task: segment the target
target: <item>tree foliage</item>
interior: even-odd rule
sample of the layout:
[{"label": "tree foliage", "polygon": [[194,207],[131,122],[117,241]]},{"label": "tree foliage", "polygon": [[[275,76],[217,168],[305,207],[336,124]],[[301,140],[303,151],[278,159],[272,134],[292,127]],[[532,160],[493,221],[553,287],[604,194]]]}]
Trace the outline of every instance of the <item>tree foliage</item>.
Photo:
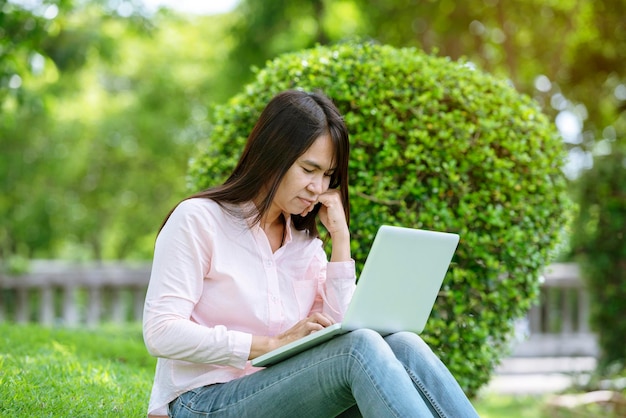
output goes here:
[{"label": "tree foliage", "polygon": [[249,82],[253,77],[253,69],[264,65],[266,61],[283,53],[312,47],[317,44],[325,45],[350,37],[362,35],[363,31],[360,12],[353,1],[297,0],[286,0],[264,1],[242,0],[235,15],[235,19],[230,31],[234,39],[234,44],[229,56],[227,67],[230,80],[225,80],[229,85],[233,94],[237,92],[243,84]]},{"label": "tree foliage", "polygon": [[24,257],[99,258],[150,258],[156,230],[164,214],[185,190],[184,175],[189,157],[197,140],[205,135],[207,107],[211,101],[224,99],[224,94],[215,79],[217,65],[224,57],[229,46],[227,37],[218,47],[205,41],[223,35],[226,21],[209,17],[192,22],[164,12],[147,19],[137,12],[109,10],[97,2],[88,2],[76,7],[58,2],[58,15],[46,15],[46,11],[28,10],[12,5],[4,8],[4,19],[13,19],[12,34],[29,29],[33,20],[41,30],[24,38],[17,36],[0,63],[0,68],[15,81],[1,89],[0,142],[2,149],[0,162],[0,259],[17,254]]},{"label": "tree foliage", "polygon": [[76,174],[76,164],[58,163],[64,156],[70,155],[72,144],[68,140],[49,140],[55,130],[64,139],[67,132],[58,132],[58,122],[49,119],[53,98],[60,93],[56,83],[62,70],[73,73],[85,63],[84,56],[91,50],[96,57],[105,45],[111,45],[108,38],[92,31],[96,24],[111,15],[102,11],[83,25],[78,25],[71,12],[73,5],[68,1],[54,1],[35,3],[29,9],[20,4],[3,1],[0,5],[1,36],[0,61],[0,142],[3,150],[0,159],[1,196],[0,201],[0,257],[18,253],[29,255],[54,246],[54,242],[63,238],[54,224],[67,225],[60,207],[62,196],[66,194],[67,180]]},{"label": "tree foliage", "polygon": [[270,62],[242,92],[216,111],[206,150],[191,166],[190,178],[197,189],[221,183],[231,171],[259,113],[272,96],[283,89],[298,88],[308,90],[321,89],[333,99],[344,115],[351,135],[350,183],[352,218],[353,255],[360,267],[379,224],[392,224],[460,233],[461,243],[427,329],[426,336],[469,393],[474,394],[489,378],[492,369],[506,350],[513,320],[524,315],[537,294],[539,270],[549,261],[570,212],[564,175],[560,170],[565,150],[552,126],[533,100],[516,92],[509,84],[478,70],[471,64],[426,55],[415,49],[397,49],[387,46],[348,43],[333,47],[322,47],[284,55]]},{"label": "tree foliage", "polygon": [[601,368],[620,362],[622,367],[626,365],[626,346],[623,339],[626,334],[626,324],[623,320],[626,315],[626,152],[621,148],[610,154],[596,157],[597,162],[592,169],[586,171],[577,182],[576,188],[581,206],[573,239],[573,249],[582,266],[593,303],[591,316],[592,326],[598,334],[601,351]]}]

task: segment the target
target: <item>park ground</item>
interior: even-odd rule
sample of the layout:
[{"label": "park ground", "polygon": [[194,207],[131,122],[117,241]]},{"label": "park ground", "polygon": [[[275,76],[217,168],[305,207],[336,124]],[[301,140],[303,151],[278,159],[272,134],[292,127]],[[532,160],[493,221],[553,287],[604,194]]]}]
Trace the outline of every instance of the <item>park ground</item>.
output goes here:
[{"label": "park ground", "polygon": [[[152,380],[155,361],[147,353],[144,347],[139,325],[102,327],[94,330],[78,329],[46,328],[35,325],[22,325],[0,324],[0,416],[25,417],[144,417]],[[561,390],[567,382],[552,375],[525,373],[515,373],[516,364],[502,365],[492,381],[473,402],[482,418],[538,418],[555,416],[546,406],[554,391]],[[560,415],[560,417],[583,417],[594,415]]]}]

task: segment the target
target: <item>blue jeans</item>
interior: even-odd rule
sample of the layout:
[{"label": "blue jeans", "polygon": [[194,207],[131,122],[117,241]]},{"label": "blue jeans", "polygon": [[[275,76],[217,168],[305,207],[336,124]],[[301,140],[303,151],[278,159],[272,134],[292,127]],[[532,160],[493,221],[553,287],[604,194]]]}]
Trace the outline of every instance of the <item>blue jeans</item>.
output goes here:
[{"label": "blue jeans", "polygon": [[362,329],[345,334],[256,373],[226,383],[210,385],[186,392],[170,404],[170,416],[178,418],[197,417],[318,417],[322,418],[359,416],[368,417],[447,417],[462,418],[479,416],[452,375],[419,336],[407,332],[395,333],[384,338],[374,331]]}]

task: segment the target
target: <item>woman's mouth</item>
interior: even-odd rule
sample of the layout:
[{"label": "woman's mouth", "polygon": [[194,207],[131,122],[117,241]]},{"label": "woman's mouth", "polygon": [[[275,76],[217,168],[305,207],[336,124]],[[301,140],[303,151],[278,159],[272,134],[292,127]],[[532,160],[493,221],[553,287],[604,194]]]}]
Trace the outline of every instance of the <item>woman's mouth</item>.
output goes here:
[{"label": "woman's mouth", "polygon": [[304,203],[307,207],[312,205],[316,202],[313,200],[306,199],[302,198],[299,198],[300,201]]}]

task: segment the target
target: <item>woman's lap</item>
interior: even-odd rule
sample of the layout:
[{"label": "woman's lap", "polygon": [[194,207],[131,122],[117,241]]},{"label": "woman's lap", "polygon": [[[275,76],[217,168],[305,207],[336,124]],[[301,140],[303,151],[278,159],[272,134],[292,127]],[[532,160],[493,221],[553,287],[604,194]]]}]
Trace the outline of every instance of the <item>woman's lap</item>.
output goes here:
[{"label": "woman's lap", "polygon": [[[211,385],[193,390],[182,395],[171,406],[172,415],[176,417],[316,417],[325,418],[337,416],[358,416],[359,412],[355,405],[357,399],[364,416],[431,416],[435,410],[446,416],[440,409],[440,401],[436,399],[445,388],[420,390],[420,386],[432,384],[431,380],[438,379],[443,367],[420,337],[410,333],[393,334],[383,339],[379,334],[369,330],[357,330],[334,339],[254,374],[222,384]],[[434,400],[434,406],[426,404]],[[432,367],[436,370],[432,371],[426,370]]]}]

